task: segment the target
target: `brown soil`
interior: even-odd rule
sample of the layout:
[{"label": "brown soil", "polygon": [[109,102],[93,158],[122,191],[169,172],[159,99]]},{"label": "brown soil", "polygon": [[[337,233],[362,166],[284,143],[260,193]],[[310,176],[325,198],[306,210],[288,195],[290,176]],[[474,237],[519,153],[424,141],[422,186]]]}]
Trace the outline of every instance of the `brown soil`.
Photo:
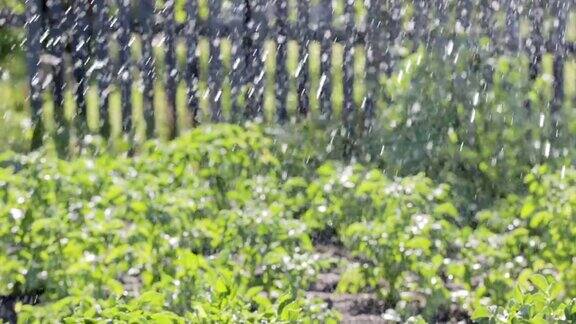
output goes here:
[{"label": "brown soil", "polygon": [[[396,323],[386,319],[386,310],[393,307],[387,304],[383,301],[374,293],[367,292],[355,294],[347,294],[337,293],[336,290],[340,277],[340,269],[331,269],[326,272],[319,274],[316,281],[310,287],[306,294],[309,299],[314,299],[321,300],[327,304],[329,308],[338,311],[342,316],[342,323],[347,324],[380,323]],[[318,244],[316,247],[316,253],[323,259],[333,259],[351,262],[360,262],[364,263],[364,261],[352,256],[341,245],[325,244]],[[446,310],[440,311],[435,320],[436,323],[471,323],[468,313],[455,306]]]}]

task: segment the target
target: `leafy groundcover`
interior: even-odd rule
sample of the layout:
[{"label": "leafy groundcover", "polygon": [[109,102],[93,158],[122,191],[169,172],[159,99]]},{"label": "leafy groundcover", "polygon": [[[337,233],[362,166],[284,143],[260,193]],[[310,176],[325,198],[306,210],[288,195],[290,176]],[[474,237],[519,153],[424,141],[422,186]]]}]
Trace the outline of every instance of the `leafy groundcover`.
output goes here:
[{"label": "leafy groundcover", "polygon": [[0,156],[0,316],[7,320],[23,322],[96,322],[281,322],[326,323],[357,320],[418,323],[439,321],[520,322],[549,322],[576,321],[576,172],[568,167],[553,173],[543,165],[525,176],[526,196],[513,195],[476,214],[473,220],[461,216],[453,201],[456,194],[449,186],[435,183],[422,174],[401,178],[389,178],[383,171],[356,164],[325,160],[315,166],[256,127],[220,125],[197,129],[170,143],[151,142],[135,157],[117,157],[105,153],[64,161],[42,153],[19,155],[7,153]]}]

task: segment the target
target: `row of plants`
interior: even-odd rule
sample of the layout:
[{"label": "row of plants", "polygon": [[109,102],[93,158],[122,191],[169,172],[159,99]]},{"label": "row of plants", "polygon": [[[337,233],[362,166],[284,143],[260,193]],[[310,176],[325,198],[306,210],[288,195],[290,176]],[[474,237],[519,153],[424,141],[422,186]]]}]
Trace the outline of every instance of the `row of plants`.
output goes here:
[{"label": "row of plants", "polygon": [[[576,267],[574,261],[576,251],[572,243],[576,237],[576,221],[575,169],[565,168],[559,173],[551,173],[547,167],[536,168],[524,179],[530,193],[523,198],[512,194],[492,208],[478,213],[473,224],[459,214],[451,201],[453,195],[446,185],[436,186],[424,176],[409,177],[391,181],[382,176],[378,171],[347,167],[332,170],[310,187],[315,193],[306,220],[316,226],[334,226],[344,246],[362,261],[347,269],[338,287],[341,292],[375,291],[400,314],[407,316],[421,315],[428,321],[439,320],[439,315],[446,313],[456,316],[454,309],[464,310],[476,320],[490,319],[500,322],[513,322],[517,320],[529,320],[535,322],[574,321],[576,315],[574,311],[576,291],[574,282]],[[330,189],[329,193],[316,191],[317,187]],[[327,213],[325,217],[319,217],[317,210]]]},{"label": "row of plants", "polygon": [[45,152],[23,155],[4,153],[0,160],[0,296],[40,295],[39,305],[15,305],[21,322],[42,322],[57,319],[180,322],[336,322],[340,318],[324,301],[306,298],[306,291],[321,271],[334,266],[331,260],[319,257],[315,250],[320,234],[331,233],[331,241],[351,254],[337,288],[339,292],[374,292],[403,320],[433,321],[456,311],[480,320],[511,321],[515,319],[553,321],[573,319],[576,314],[572,298],[576,297],[575,264],[576,170],[567,166],[553,173],[546,167],[536,168],[525,177],[527,195],[512,195],[475,215],[473,222],[459,212],[454,203],[457,194],[447,184],[437,184],[422,174],[401,178],[391,177],[377,168],[335,161],[311,162],[305,149],[300,155],[292,144],[257,127],[221,125],[199,128],[171,143],[149,142],[136,157],[113,156],[106,153],[90,154],[71,161],[60,160]]},{"label": "row of plants", "polygon": [[[3,157],[1,207],[3,219],[0,234],[3,249],[0,274],[1,295],[21,295],[34,291],[42,291],[43,307],[22,307],[20,316],[27,321],[74,316],[93,318],[121,319],[130,314],[152,318],[176,315],[190,321],[204,320],[223,321],[288,320],[306,315],[319,320],[333,317],[319,306],[298,298],[297,288],[313,277],[302,273],[315,273],[316,264],[308,264],[307,255],[313,249],[302,222],[284,216],[285,204],[268,205],[268,188],[278,184],[278,161],[269,151],[271,142],[256,131],[244,131],[234,126],[199,130],[168,146],[151,144],[140,158],[115,158],[105,155],[66,162],[40,155]],[[260,195],[256,194],[256,188],[267,189]]]}]

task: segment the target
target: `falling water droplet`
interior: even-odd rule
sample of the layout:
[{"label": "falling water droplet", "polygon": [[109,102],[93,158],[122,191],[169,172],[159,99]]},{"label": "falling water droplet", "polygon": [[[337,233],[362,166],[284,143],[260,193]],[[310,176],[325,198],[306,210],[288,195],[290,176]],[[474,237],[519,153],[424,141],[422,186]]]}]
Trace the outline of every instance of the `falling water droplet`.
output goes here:
[{"label": "falling water droplet", "polygon": [[542,128],[544,126],[545,116],[542,112],[540,115],[539,123],[539,127]]},{"label": "falling water droplet", "polygon": [[551,147],[551,143],[548,141],[546,141],[544,150],[544,154],[545,158],[549,158],[550,154]]},{"label": "falling water droplet", "polygon": [[452,40],[450,40],[447,44],[445,48],[445,50],[446,56],[450,56],[452,53],[454,48],[454,44]]},{"label": "falling water droplet", "polygon": [[316,96],[317,99],[320,98],[321,95],[324,90],[324,87],[326,82],[327,76],[324,74],[322,74],[319,84],[318,90]]}]

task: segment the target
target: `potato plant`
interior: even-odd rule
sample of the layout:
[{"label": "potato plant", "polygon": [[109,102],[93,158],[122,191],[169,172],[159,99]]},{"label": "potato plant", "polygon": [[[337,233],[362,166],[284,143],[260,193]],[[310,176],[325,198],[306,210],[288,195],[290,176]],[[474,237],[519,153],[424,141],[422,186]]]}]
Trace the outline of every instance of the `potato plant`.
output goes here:
[{"label": "potato plant", "polygon": [[[84,155],[69,161],[59,160],[46,151],[23,155],[6,152],[0,156],[0,297],[14,299],[13,310],[20,322],[77,321],[147,322],[337,322],[351,314],[340,314],[338,298],[376,298],[383,319],[420,323],[455,319],[493,322],[542,321],[567,321],[574,318],[574,263],[576,170],[568,166],[556,170],[551,166],[536,167],[524,178],[526,193],[512,193],[470,218],[455,206],[460,192],[421,174],[396,178],[373,166],[319,158],[311,165],[306,153],[297,156],[290,143],[259,126],[203,126],[170,143],[148,142],[135,157],[125,157],[98,151],[98,143]],[[338,280],[320,293],[314,290],[328,270]]]}]

